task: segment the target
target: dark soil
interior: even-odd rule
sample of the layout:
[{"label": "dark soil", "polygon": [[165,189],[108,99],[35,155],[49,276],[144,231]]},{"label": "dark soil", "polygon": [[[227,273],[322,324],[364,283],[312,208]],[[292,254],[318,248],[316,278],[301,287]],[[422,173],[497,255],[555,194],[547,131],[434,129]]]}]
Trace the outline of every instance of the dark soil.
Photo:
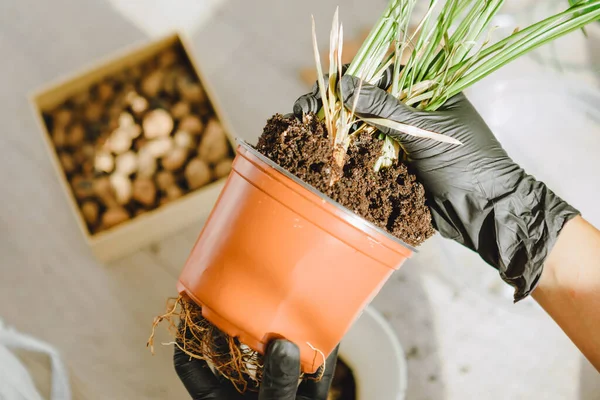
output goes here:
[{"label": "dark soil", "polygon": [[359,133],[350,144],[341,178],[334,185],[330,186],[331,177],[336,168],[333,159],[333,148],[327,136],[325,125],[312,116],[308,116],[304,122],[277,114],[269,120],[257,144],[257,150],[291,173],[347,208],[402,240],[409,245],[417,246],[433,235],[434,231],[431,222],[431,215],[426,203],[424,188],[408,170],[406,165],[400,162],[395,166],[375,172],[372,167],[381,154],[383,141],[368,133]]},{"label": "dark soil", "polygon": [[327,400],[356,400],[356,385],[354,376],[352,370],[346,365],[342,359],[338,358],[335,371],[330,390]]}]

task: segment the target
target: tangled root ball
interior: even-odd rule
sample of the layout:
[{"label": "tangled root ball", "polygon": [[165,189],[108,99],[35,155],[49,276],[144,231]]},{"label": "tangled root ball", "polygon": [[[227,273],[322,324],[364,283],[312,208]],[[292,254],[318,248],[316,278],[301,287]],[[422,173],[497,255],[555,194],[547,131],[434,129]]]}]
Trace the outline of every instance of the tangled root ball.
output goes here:
[{"label": "tangled root ball", "polygon": [[181,296],[169,299],[167,306],[167,312],[154,320],[152,332],[147,344],[154,353],[154,337],[156,327],[163,321],[167,322],[171,333],[175,340],[171,342],[190,357],[206,361],[216,371],[231,382],[238,392],[243,393],[247,391],[257,391],[262,379],[263,364],[261,355],[242,343],[236,338],[230,336],[220,330],[202,316],[202,309],[191,300]]}]

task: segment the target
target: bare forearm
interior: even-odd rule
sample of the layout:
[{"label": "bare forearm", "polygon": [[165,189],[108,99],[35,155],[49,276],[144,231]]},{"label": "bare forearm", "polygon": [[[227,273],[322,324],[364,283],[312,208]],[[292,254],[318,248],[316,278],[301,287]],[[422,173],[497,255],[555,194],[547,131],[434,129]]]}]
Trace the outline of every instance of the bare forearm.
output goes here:
[{"label": "bare forearm", "polygon": [[564,331],[596,368],[600,372],[600,232],[581,217],[576,217],[565,225],[547,261],[539,284],[532,294],[537,301]]}]

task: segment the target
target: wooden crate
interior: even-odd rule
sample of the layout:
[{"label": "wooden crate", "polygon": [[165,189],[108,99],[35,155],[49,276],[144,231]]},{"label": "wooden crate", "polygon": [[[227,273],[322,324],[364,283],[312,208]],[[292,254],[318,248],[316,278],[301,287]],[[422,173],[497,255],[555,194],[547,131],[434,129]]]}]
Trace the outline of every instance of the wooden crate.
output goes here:
[{"label": "wooden crate", "polygon": [[31,98],[47,150],[81,231],[96,257],[102,261],[114,260],[163,238],[191,224],[200,223],[207,217],[223,187],[225,178],[190,192],[178,199],[132,218],[127,221],[108,229],[97,233],[91,233],[82,213],[62,165],[43,116],[45,112],[53,109],[75,94],[88,89],[103,79],[118,73],[126,68],[138,65],[154,57],[162,51],[173,46],[179,46],[195,72],[217,117],[224,129],[233,150],[235,145],[231,128],[224,117],[222,109],[191,51],[191,47],[181,34],[176,33],[140,46],[126,50],[95,64],[91,68],[55,83],[34,93]]}]

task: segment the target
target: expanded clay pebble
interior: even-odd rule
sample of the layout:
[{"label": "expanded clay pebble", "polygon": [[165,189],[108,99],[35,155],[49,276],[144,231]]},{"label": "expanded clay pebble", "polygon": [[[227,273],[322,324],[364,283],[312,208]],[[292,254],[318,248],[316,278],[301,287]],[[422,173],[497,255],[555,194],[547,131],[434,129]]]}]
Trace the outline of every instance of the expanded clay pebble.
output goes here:
[{"label": "expanded clay pebble", "polygon": [[178,101],[171,109],[171,113],[173,117],[174,118],[178,120],[182,119],[183,118],[189,114],[191,110],[190,107],[189,103],[188,103],[184,101]]},{"label": "expanded clay pebble", "polygon": [[115,161],[116,167],[116,171],[120,174],[127,176],[131,175],[137,170],[138,166],[138,156],[133,151],[129,151],[116,157]]},{"label": "expanded clay pebble", "polygon": [[211,174],[210,169],[207,164],[202,159],[195,158],[190,161],[186,167],[184,174],[190,188],[195,189],[205,185],[211,181]]},{"label": "expanded clay pebble", "polygon": [[94,164],[92,161],[86,160],[81,165],[81,169],[85,176],[86,175],[90,175],[94,173]]},{"label": "expanded clay pebble", "polygon": [[82,157],[80,158],[86,160],[92,160],[95,155],[96,151],[95,147],[91,144],[87,143],[85,143],[77,149],[77,153],[78,157]]},{"label": "expanded clay pebble", "polygon": [[93,183],[93,188],[94,194],[98,197],[102,199],[105,196],[110,193],[112,189],[110,183],[108,176],[101,176],[97,178],[96,178]]},{"label": "expanded clay pebble", "polygon": [[141,89],[144,94],[149,97],[156,97],[160,90],[164,80],[164,75],[163,71],[159,70],[155,70],[148,75],[142,80],[141,85]]},{"label": "expanded clay pebble", "polygon": [[54,144],[56,148],[61,148],[67,145],[67,137],[66,128],[62,126],[55,126],[52,131],[51,137]]},{"label": "expanded clay pebble", "polygon": [[102,117],[103,112],[104,108],[102,104],[98,102],[91,102],[86,105],[84,113],[85,113],[85,118],[86,118],[88,122],[93,122],[91,123],[99,122]]},{"label": "expanded clay pebble", "polygon": [[123,79],[129,81],[135,81],[142,77],[143,72],[142,67],[141,65],[134,65],[124,71],[124,75]]},{"label": "expanded clay pebble", "polygon": [[130,106],[132,101],[137,97],[140,96],[132,86],[127,86],[127,87],[123,95],[123,100],[124,100],[126,104]]},{"label": "expanded clay pebble", "polygon": [[174,147],[162,158],[162,165],[166,170],[173,171],[180,169],[184,165],[187,158],[189,152],[188,149],[180,147]]},{"label": "expanded clay pebble", "polygon": [[67,109],[61,108],[57,110],[52,114],[52,120],[55,127],[60,127],[64,128],[71,122],[73,113]]},{"label": "expanded clay pebble", "polygon": [[86,198],[94,196],[94,183],[92,179],[86,178],[80,175],[76,175],[71,181],[71,184],[75,195],[80,201]]},{"label": "expanded clay pebble", "polygon": [[94,201],[89,200],[82,203],[81,208],[82,213],[86,222],[90,225],[94,225],[97,223],[99,214],[99,208],[98,204]]},{"label": "expanded clay pebble", "polygon": [[165,109],[156,109],[151,111],[144,117],[142,127],[144,132],[144,136],[149,139],[153,139],[161,137],[165,137],[169,135],[173,129],[173,120],[170,114]]},{"label": "expanded clay pebble", "polygon": [[182,130],[178,130],[174,135],[174,139],[175,145],[182,148],[193,149],[195,146],[195,142],[193,137],[189,132]]},{"label": "expanded clay pebble", "polygon": [[183,77],[178,79],[177,83],[179,91],[184,100],[194,103],[202,103],[205,99],[204,91],[199,84],[189,81],[189,78]]},{"label": "expanded clay pebble", "polygon": [[102,176],[95,179],[93,183],[93,191],[94,195],[102,201],[105,205],[110,206],[115,204],[114,194],[110,180],[108,176]]},{"label": "expanded clay pebble", "polygon": [[216,178],[219,179],[227,176],[230,172],[232,168],[232,166],[233,160],[230,158],[226,158],[217,163],[215,167],[214,168],[214,173]]},{"label": "expanded clay pebble", "polygon": [[73,158],[70,154],[62,152],[58,156],[64,171],[68,174],[70,174],[74,172],[76,168],[76,166],[75,162]]},{"label": "expanded clay pebble", "polygon": [[168,67],[173,65],[177,60],[177,52],[173,49],[167,49],[160,54],[158,58],[158,63],[160,67]]},{"label": "expanded clay pebble", "polygon": [[181,120],[177,129],[188,132],[193,135],[197,135],[202,133],[204,127],[202,121],[196,116],[192,115],[188,115]]},{"label": "expanded clay pebble", "polygon": [[81,107],[85,106],[90,100],[90,96],[89,92],[85,91],[77,94],[72,97],[71,99],[74,105]]},{"label": "expanded clay pebble", "polygon": [[217,120],[211,119],[207,125],[202,138],[198,149],[199,157],[209,163],[215,163],[227,156],[229,152],[229,147],[226,136],[221,125]]},{"label": "expanded clay pebble", "polygon": [[177,88],[176,81],[178,79],[178,75],[181,73],[179,69],[170,69],[166,71],[165,78],[163,84],[163,91],[170,96],[175,96],[180,97],[177,92]]},{"label": "expanded clay pebble", "polygon": [[132,196],[132,185],[131,180],[127,177],[118,173],[114,173],[110,175],[110,182],[114,192],[118,204],[123,205],[127,204],[131,200]]},{"label": "expanded clay pebble", "polygon": [[181,188],[180,187],[176,185],[172,185],[166,189],[166,198],[170,201],[177,199],[183,196],[183,192]]},{"label": "expanded clay pebble", "polygon": [[152,177],[156,171],[157,167],[157,161],[155,157],[146,150],[145,151],[146,147],[142,147],[138,155],[138,170],[137,175],[141,177]]},{"label": "expanded clay pebble", "polygon": [[73,154],[73,158],[76,165],[81,167],[82,171],[86,174],[92,174],[94,171],[95,156],[96,152],[95,147],[91,145],[86,143],[76,148]]},{"label": "expanded clay pebble", "polygon": [[131,107],[132,111],[138,115],[139,115],[147,110],[149,105],[148,101],[144,98],[140,96],[138,96],[133,99],[131,103]]},{"label": "expanded clay pebble", "polygon": [[84,126],[80,123],[75,123],[68,129],[67,140],[67,145],[74,147],[78,146],[82,144],[85,138],[85,130]]},{"label": "expanded clay pebble", "polygon": [[167,171],[161,171],[156,174],[156,179],[157,185],[159,189],[164,191],[169,187],[175,185],[175,180],[174,176],[171,172]]},{"label": "expanded clay pebble", "polygon": [[148,100],[141,96],[134,90],[132,88],[125,96],[125,101],[131,108],[135,115],[139,116],[147,110],[149,105]]},{"label": "expanded clay pebble", "polygon": [[101,101],[105,102],[109,100],[113,97],[114,93],[114,88],[112,84],[108,82],[103,82],[98,85],[98,97]]},{"label": "expanded clay pebble", "polygon": [[126,112],[121,112],[119,115],[118,121],[118,125],[121,127],[126,127],[131,126],[135,124],[135,120],[134,118],[130,113]]},{"label": "expanded clay pebble", "polygon": [[119,128],[114,130],[107,141],[107,145],[111,152],[117,154],[121,154],[127,151],[131,148],[132,142],[131,133],[125,128]]},{"label": "expanded clay pebble", "polygon": [[101,151],[96,153],[94,165],[95,170],[100,172],[109,173],[113,171],[115,163],[113,156],[107,152]]},{"label": "expanded clay pebble", "polygon": [[152,180],[147,178],[137,178],[133,183],[133,198],[140,203],[147,207],[151,206],[155,203],[157,192],[156,188]]},{"label": "expanded clay pebble", "polygon": [[171,150],[173,146],[173,139],[169,137],[159,138],[160,139],[149,140],[140,151],[144,151],[156,158],[159,158],[164,156]]},{"label": "expanded clay pebble", "polygon": [[122,128],[120,128],[127,132],[128,136],[132,139],[135,139],[141,135],[142,129],[139,125],[133,125]]},{"label": "expanded clay pebble", "polygon": [[101,128],[105,131],[112,131],[116,129],[120,126],[119,121],[119,115],[121,111],[121,107],[119,106],[113,106],[108,109],[107,114],[108,119],[107,123]]},{"label": "expanded clay pebble", "polygon": [[105,212],[102,217],[102,229],[108,229],[128,220],[130,217],[129,213],[122,207],[110,207]]}]

